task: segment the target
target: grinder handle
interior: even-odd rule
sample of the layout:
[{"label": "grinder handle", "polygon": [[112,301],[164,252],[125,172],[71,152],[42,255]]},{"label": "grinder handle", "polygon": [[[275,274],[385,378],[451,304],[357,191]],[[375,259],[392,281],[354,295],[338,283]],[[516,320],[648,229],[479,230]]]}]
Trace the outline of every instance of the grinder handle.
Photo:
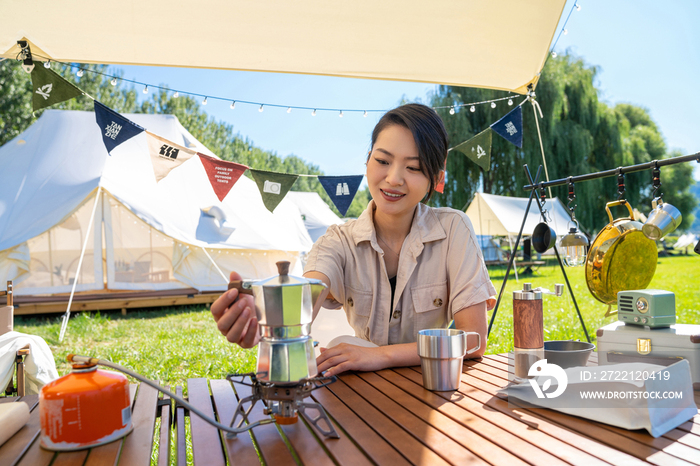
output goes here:
[{"label": "grinder handle", "polygon": [[231,281],[228,285],[228,289],[236,288],[238,290],[239,294],[247,294],[253,296],[253,292],[251,289],[243,287],[243,281],[239,280],[233,280],[235,281]]}]

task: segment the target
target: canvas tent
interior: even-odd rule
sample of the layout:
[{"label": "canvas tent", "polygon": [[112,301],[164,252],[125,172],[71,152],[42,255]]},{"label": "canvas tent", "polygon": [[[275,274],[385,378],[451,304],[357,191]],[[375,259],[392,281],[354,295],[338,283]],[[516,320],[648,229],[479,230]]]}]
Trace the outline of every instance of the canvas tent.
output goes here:
[{"label": "canvas tent", "polygon": [[17,41],[26,38],[36,56],[66,62],[167,66],[299,73],[436,83],[469,87],[484,87],[525,93],[529,84],[536,85],[566,1],[562,0],[470,0],[456,1],[357,0],[350,2],[330,2],[318,0],[272,0],[261,2],[221,1],[187,2],[123,0],[115,2],[35,0],[30,2],[4,2],[0,19],[0,55],[13,60],[18,54]]},{"label": "canvas tent", "polygon": [[[529,199],[510,197],[481,193],[476,193],[474,198],[467,208],[466,213],[473,225],[477,235],[502,236],[514,237],[518,235]],[[551,219],[548,223],[555,231],[559,239],[569,231],[570,216],[564,204],[558,198],[546,199],[545,207]],[[523,236],[531,236],[536,225],[542,221],[539,209],[533,199],[523,231]]]},{"label": "canvas tent", "polygon": [[329,226],[335,224],[341,224],[345,222],[333,212],[330,208],[323,200],[319,194],[315,192],[289,192],[285,199],[289,200],[296,205],[300,212],[305,226],[313,243],[324,234]]},{"label": "canvas tent", "polygon": [[[283,201],[272,215],[264,206],[255,183],[243,175],[222,203],[216,197],[198,157],[193,157],[156,184],[144,132],[129,140],[107,154],[93,112],[47,110],[31,127],[0,148],[0,259],[0,284],[12,278],[18,295],[70,292],[75,279],[79,255],[87,234],[93,206],[95,213],[76,291],[95,292],[106,290],[167,290],[185,288],[201,290],[224,290],[228,280],[221,277],[236,269],[246,278],[262,278],[275,274],[275,260],[290,260],[300,274],[299,254],[310,249],[312,243],[302,222],[299,210],[292,202]],[[130,114],[125,116],[161,137],[211,156],[216,156],[199,142],[171,115]],[[101,196],[95,205],[98,190]]]}]

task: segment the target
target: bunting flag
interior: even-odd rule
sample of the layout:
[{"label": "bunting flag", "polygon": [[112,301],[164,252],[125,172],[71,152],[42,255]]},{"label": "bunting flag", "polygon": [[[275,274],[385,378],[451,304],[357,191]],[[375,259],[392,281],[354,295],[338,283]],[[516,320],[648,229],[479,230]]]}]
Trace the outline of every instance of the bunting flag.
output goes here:
[{"label": "bunting flag", "polygon": [[288,174],[259,170],[249,169],[258,187],[262,197],[263,202],[267,209],[272,212],[287,194],[299,176],[294,174]]},{"label": "bunting flag", "polygon": [[523,133],[522,128],[522,111],[521,106],[518,106],[499,120],[491,125],[491,127],[495,132],[508,141],[520,148],[522,148]]},{"label": "bunting flag", "polygon": [[463,153],[471,160],[478,165],[485,171],[489,171],[490,167],[490,156],[492,141],[492,132],[490,128],[486,129],[472,138],[454,147],[453,149]]},{"label": "bunting flag", "polygon": [[31,78],[33,90],[33,96],[32,103],[34,111],[83,95],[83,91],[56,73],[52,70],[40,65],[34,67],[31,73]]},{"label": "bunting flag", "polygon": [[103,141],[108,152],[111,156],[111,152],[115,147],[146,130],[144,128],[125,118],[108,107],[95,100],[94,103],[94,109],[97,123],[101,130]]},{"label": "bunting flag", "polygon": [[150,156],[156,178],[156,182],[158,182],[169,174],[171,170],[177,167],[194,156],[197,152],[186,148],[150,132],[146,131]]},{"label": "bunting flag", "polygon": [[349,176],[318,176],[319,181],[327,193],[342,216],[345,216],[365,175],[351,175]]},{"label": "bunting flag", "polygon": [[204,168],[214,191],[220,201],[224,199],[230,190],[240,177],[248,168],[247,166],[228,161],[223,160],[208,156],[204,154],[197,153]]}]

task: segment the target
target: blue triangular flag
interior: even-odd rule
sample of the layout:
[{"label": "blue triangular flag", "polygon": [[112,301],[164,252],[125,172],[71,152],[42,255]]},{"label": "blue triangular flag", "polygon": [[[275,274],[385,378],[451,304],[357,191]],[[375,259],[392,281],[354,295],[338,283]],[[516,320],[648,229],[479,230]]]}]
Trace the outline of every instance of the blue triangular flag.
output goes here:
[{"label": "blue triangular flag", "polygon": [[520,148],[522,148],[523,133],[522,128],[522,110],[520,105],[490,126],[495,132],[508,141]]},{"label": "blue triangular flag", "polygon": [[144,131],[144,128],[125,118],[111,109],[95,100],[94,105],[96,120],[101,132],[104,143],[109,154],[116,147],[122,143]]},{"label": "blue triangular flag", "polygon": [[338,210],[343,217],[346,214],[362,181],[364,175],[352,175],[348,176],[318,176],[318,179]]}]

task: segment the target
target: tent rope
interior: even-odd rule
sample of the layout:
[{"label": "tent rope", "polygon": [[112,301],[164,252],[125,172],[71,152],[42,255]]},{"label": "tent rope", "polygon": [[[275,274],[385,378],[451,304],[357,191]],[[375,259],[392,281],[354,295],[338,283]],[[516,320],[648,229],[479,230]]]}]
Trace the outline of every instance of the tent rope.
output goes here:
[{"label": "tent rope", "polygon": [[84,243],[82,247],[81,253],[77,267],[70,296],[65,314],[63,315],[61,328],[59,336],[59,342],[62,342],[65,335],[70,314],[70,309],[75,291],[78,281],[87,244],[90,238],[91,229],[94,221],[97,206],[100,200],[101,188],[101,184],[98,188],[90,219],[87,229]]},{"label": "tent rope", "polygon": [[[538,109],[539,111],[540,117],[543,118],[542,112],[538,102],[533,98],[529,100],[532,102],[533,113],[534,113],[536,125],[539,141],[542,157],[546,180],[549,181],[548,171],[546,161],[543,145],[542,141],[540,128],[538,119],[537,114]],[[549,191],[549,197],[552,198],[551,187],[548,187]]]}]

